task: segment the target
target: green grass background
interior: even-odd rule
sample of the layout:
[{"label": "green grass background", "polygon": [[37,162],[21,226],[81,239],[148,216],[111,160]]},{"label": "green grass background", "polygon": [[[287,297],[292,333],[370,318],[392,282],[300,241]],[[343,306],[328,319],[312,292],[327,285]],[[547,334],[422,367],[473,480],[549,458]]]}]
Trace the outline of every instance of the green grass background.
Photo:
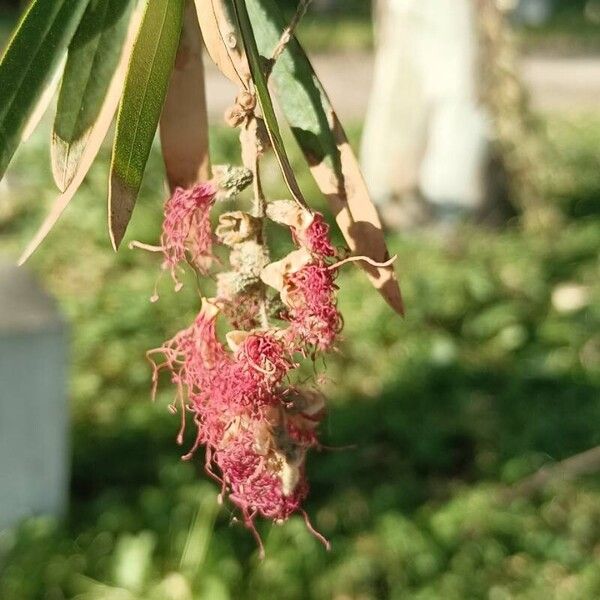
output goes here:
[{"label": "green grass background", "polygon": [[[545,121],[549,142],[542,174],[545,198],[560,210],[564,223],[545,233],[525,233],[516,223],[499,233],[463,225],[453,234],[418,233],[389,236],[391,251],[399,255],[398,266],[408,310],[405,320],[396,317],[371,288],[360,271],[349,265],[340,278],[340,307],[347,322],[339,352],[328,357],[326,390],[332,402],[322,430],[324,443],[334,448],[309,455],[312,492],[307,508],[317,526],[334,544],[327,554],[296,517],[283,526],[261,524],[268,557],[260,563],[254,542],[228,506],[217,506],[217,489],[201,475],[202,457],[183,464],[175,440],[178,419],[165,410],[173,392],[166,383],[153,405],[149,393],[150,371],[143,354],[192,320],[199,303],[193,280],[175,295],[164,278],[158,304],[148,302],[159,268],[157,257],[124,248],[117,256],[110,249],[105,226],[107,149],[54,231],[29,265],[58,299],[71,324],[72,505],[66,522],[36,517],[0,537],[0,596],[3,600],[64,599],[345,599],[595,598],[600,596],[600,478],[594,476],[552,487],[539,496],[508,504],[501,500],[500,489],[535,470],[600,443],[600,287],[598,279],[600,169],[600,115],[549,115]],[[46,131],[35,137],[18,153],[0,203],[0,249],[15,258],[56,196],[49,176]],[[158,238],[163,198],[162,164],[153,152],[129,237],[151,241]],[[584,286],[588,297],[585,306],[567,313],[554,308],[551,294],[565,282]],[[217,126],[210,137],[216,162],[237,161],[234,133]],[[295,149],[292,155],[304,188],[317,206],[323,206]],[[284,192],[274,163],[266,168],[266,184],[276,198]],[[361,131],[351,127],[354,143]]]},{"label": "green grass background", "polygon": [[[540,468],[600,444],[600,287],[598,275],[600,240],[600,113],[546,115],[543,120],[548,141],[541,170],[544,199],[559,210],[563,222],[542,233],[523,231],[516,222],[501,232],[464,225],[448,235],[425,232],[389,236],[390,250],[399,255],[398,266],[407,307],[406,319],[396,318],[353,265],[340,275],[340,305],[346,324],[339,352],[328,356],[326,389],[331,405],[321,436],[331,449],[309,455],[312,492],[307,508],[316,526],[332,541],[333,551],[327,554],[296,517],[283,526],[260,524],[268,557],[260,563],[253,540],[229,507],[216,504],[217,489],[202,476],[201,455],[192,463],[182,463],[175,438],[178,422],[166,409],[173,391],[164,384],[154,405],[150,400],[150,371],[143,355],[190,321],[199,307],[194,278],[176,295],[163,279],[160,303],[148,302],[159,270],[156,256],[127,250],[111,252],[105,228],[108,148],[58,225],[28,266],[57,298],[71,325],[72,494],[68,519],[35,518],[0,536],[0,600],[214,600],[229,599],[334,600],[592,599],[600,597],[600,475],[556,483],[538,496],[506,503],[500,490]],[[0,254],[14,260],[57,195],[50,178],[47,126],[20,151],[9,173],[10,187],[0,189]],[[307,17],[299,34],[314,50],[369,49],[372,39],[364,7],[352,16]],[[599,49],[597,29],[581,18],[581,3],[574,3],[543,29],[522,32],[525,48]],[[153,242],[158,236],[164,195],[161,159],[153,152],[129,237]],[[237,162],[235,134],[217,126],[210,137],[215,162]],[[565,284],[580,286],[588,299],[578,310],[557,310],[551,298]],[[317,207],[324,205],[294,147],[291,155],[303,188]],[[264,175],[273,198],[285,193],[273,162]],[[356,146],[361,124],[349,128]],[[6,29],[14,19],[3,15],[0,27]]]}]

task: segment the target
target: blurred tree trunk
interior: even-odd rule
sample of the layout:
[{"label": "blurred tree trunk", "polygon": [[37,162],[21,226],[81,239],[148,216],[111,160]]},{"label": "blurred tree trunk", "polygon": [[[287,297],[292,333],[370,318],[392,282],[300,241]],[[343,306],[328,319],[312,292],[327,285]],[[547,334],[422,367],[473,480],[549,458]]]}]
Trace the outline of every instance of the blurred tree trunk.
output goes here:
[{"label": "blurred tree trunk", "polygon": [[[479,45],[479,81],[480,99],[489,112],[493,129],[491,153],[492,169],[488,169],[488,208],[492,211],[498,207],[502,199],[509,199],[513,206],[523,213],[523,222],[526,227],[543,228],[556,223],[560,218],[556,209],[543,200],[540,166],[544,158],[544,135],[530,109],[529,98],[518,72],[518,53],[512,30],[507,24],[505,15],[498,5],[498,0],[473,0],[476,8]],[[500,172],[505,173],[503,198],[498,198],[498,186],[494,184],[494,174]],[[549,6],[549,2],[526,2],[522,0],[516,7],[545,4]]]},{"label": "blurred tree trunk", "polygon": [[[373,195],[382,206],[382,211],[390,224],[397,227],[410,226],[430,218],[432,214],[449,217],[466,213],[499,222],[512,213],[503,156],[496,153],[496,112],[506,109],[489,102],[490,94],[481,88],[499,89],[495,66],[489,62],[496,59],[496,49],[490,52],[490,44],[505,44],[507,40],[482,36],[481,17],[493,10],[496,17],[495,25],[504,28],[503,18],[492,0],[379,0],[375,7],[377,50],[373,90],[363,138],[362,157],[364,170]],[[517,77],[510,80],[521,89]],[[493,70],[494,76],[481,76]]]}]

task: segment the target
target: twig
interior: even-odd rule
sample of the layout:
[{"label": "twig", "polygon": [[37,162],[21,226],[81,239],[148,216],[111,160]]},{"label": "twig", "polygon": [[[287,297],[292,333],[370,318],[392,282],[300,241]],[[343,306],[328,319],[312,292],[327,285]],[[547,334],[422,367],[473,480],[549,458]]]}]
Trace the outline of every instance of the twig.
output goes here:
[{"label": "twig", "polygon": [[510,502],[518,498],[527,498],[533,496],[554,481],[559,479],[564,481],[571,480],[583,475],[593,474],[600,471],[600,446],[591,449],[549,466],[544,466],[535,473],[508,489],[505,494],[505,500]]},{"label": "twig", "polygon": [[397,255],[394,255],[393,257],[384,262],[378,262],[366,256],[352,256],[342,260],[328,267],[330,271],[331,270],[335,270],[344,265],[351,262],[365,262],[370,265],[375,267],[382,268],[388,267],[392,265],[397,259]]},{"label": "twig", "polygon": [[[266,209],[267,203],[262,186],[260,168],[261,159],[263,151],[259,139],[259,123],[254,113],[246,121],[240,134],[240,141],[242,148],[242,159],[245,167],[252,171],[253,175],[253,216],[260,220],[260,226],[256,242],[268,253],[265,228]],[[267,286],[259,280],[260,307],[259,314],[261,327],[265,330],[269,328],[269,322],[267,306]]]},{"label": "twig", "polygon": [[306,13],[310,4],[311,4],[312,0],[300,0],[295,14],[290,23],[283,32],[278,43],[273,52],[270,62],[272,66],[284,51],[286,46],[294,34],[295,30],[299,23]]},{"label": "twig", "polygon": [[128,244],[128,248],[131,250],[135,249],[139,249],[151,252],[163,252],[163,247],[161,246],[152,245],[135,240],[133,240]]}]

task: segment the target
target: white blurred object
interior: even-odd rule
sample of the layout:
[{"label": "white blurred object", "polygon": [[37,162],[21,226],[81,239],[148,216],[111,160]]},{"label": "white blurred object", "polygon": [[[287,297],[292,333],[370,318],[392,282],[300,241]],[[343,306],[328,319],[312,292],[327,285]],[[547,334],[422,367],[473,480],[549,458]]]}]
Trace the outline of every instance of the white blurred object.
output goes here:
[{"label": "white blurred object", "polygon": [[373,87],[362,145],[363,168],[372,194],[378,203],[419,191],[433,204],[458,209],[476,209],[483,203],[483,189],[488,143],[488,121],[484,109],[479,105],[476,79],[478,66],[478,41],[472,0],[385,0],[378,12],[378,44]]},{"label": "white blurred object", "polygon": [[585,286],[575,283],[564,283],[556,287],[552,293],[552,305],[559,313],[569,313],[578,311],[589,305],[590,301],[590,290]]},{"label": "white blurred object", "polygon": [[0,530],[15,524],[23,517],[39,514],[60,516],[66,511],[68,496],[69,461],[68,442],[68,413],[66,387],[66,335],[65,326],[51,298],[43,292],[27,272],[12,265],[0,263]]}]

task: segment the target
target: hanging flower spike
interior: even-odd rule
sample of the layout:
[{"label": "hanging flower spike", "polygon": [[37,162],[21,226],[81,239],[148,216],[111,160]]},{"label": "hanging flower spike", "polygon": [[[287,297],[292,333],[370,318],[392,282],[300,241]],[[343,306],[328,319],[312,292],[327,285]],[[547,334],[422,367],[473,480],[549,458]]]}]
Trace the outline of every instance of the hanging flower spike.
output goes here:
[{"label": "hanging flower spike", "polygon": [[212,263],[212,233],[209,217],[210,211],[214,203],[217,190],[211,182],[205,182],[188,189],[177,188],[169,200],[165,203],[163,228],[161,242],[164,256],[163,269],[169,270],[175,283],[176,290],[180,289],[182,285],[177,276],[177,271],[181,262],[186,260],[202,273],[206,273]]}]

